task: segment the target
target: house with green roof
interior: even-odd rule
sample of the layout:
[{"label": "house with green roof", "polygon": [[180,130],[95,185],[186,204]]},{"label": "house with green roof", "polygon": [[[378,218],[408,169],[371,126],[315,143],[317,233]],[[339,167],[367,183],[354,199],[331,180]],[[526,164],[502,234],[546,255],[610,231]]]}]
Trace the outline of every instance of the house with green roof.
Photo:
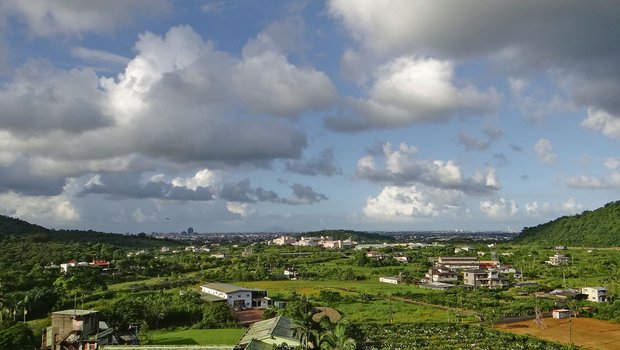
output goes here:
[{"label": "house with green roof", "polygon": [[250,326],[239,342],[237,343],[236,348],[248,350],[262,350],[271,349],[275,346],[285,343],[290,347],[296,347],[301,345],[300,339],[301,335],[293,326],[291,319],[281,316],[280,316],[257,322]]},{"label": "house with green roof", "polygon": [[264,308],[268,307],[271,303],[271,299],[267,297],[267,291],[253,288],[246,288],[230,284],[222,283],[208,283],[201,286],[201,290],[205,295],[206,299],[213,302],[220,301],[226,301],[231,307],[238,308],[249,308],[253,307]]}]

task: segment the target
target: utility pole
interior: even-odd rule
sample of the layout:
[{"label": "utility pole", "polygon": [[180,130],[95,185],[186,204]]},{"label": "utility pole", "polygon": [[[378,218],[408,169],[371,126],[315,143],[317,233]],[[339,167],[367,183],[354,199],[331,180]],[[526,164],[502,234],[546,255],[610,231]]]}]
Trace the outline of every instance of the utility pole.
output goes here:
[{"label": "utility pole", "polygon": [[390,324],[393,324],[392,306],[392,295],[390,294],[388,295],[389,301],[389,320]]},{"label": "utility pole", "polygon": [[572,315],[569,314],[569,343],[572,347]]}]

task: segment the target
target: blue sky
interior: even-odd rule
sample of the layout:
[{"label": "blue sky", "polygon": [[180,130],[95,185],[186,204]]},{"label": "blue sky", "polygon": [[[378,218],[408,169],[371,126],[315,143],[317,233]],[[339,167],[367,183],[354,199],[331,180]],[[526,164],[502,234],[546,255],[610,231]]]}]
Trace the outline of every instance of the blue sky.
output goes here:
[{"label": "blue sky", "polygon": [[562,216],[594,209],[619,198],[620,186],[620,4],[608,1],[408,1],[341,0],[325,1],[145,1],[32,1],[2,0],[0,6],[0,213],[51,227],[93,229],[117,232],[175,232],[191,226],[198,232],[284,230],[299,231],[335,228],[366,230],[518,230]]}]

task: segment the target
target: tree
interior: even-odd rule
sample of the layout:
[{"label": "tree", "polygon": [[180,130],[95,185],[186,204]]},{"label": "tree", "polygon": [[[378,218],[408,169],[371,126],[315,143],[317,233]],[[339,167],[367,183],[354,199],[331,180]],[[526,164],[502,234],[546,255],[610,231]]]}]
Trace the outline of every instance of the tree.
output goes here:
[{"label": "tree", "polygon": [[205,305],[203,309],[203,317],[200,323],[200,328],[222,328],[230,326],[234,326],[234,319],[231,308],[229,307],[228,303],[224,302],[212,302]]},{"label": "tree", "polygon": [[321,341],[320,345],[322,350],[355,350],[357,345],[355,340],[350,336],[349,331],[349,324],[345,321],[337,324],[333,331],[329,331],[325,333],[321,336]]},{"label": "tree", "polygon": [[11,325],[5,328],[0,328],[0,349],[32,349],[38,346],[38,341],[35,337],[31,329],[23,323],[19,322]]}]

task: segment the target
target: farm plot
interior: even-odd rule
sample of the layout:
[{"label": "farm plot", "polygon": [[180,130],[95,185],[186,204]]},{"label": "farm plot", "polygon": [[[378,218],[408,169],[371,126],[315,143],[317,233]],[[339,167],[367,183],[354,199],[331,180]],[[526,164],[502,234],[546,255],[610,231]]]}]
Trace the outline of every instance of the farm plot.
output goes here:
[{"label": "farm plot", "polygon": [[526,334],[549,340],[558,341],[565,344],[569,344],[572,340],[573,344],[583,348],[611,350],[619,348],[620,340],[620,324],[616,324],[604,321],[588,318],[582,318],[562,319],[544,318],[547,328],[541,328],[535,325],[532,320],[506,324],[496,325],[495,328],[517,334]]}]

